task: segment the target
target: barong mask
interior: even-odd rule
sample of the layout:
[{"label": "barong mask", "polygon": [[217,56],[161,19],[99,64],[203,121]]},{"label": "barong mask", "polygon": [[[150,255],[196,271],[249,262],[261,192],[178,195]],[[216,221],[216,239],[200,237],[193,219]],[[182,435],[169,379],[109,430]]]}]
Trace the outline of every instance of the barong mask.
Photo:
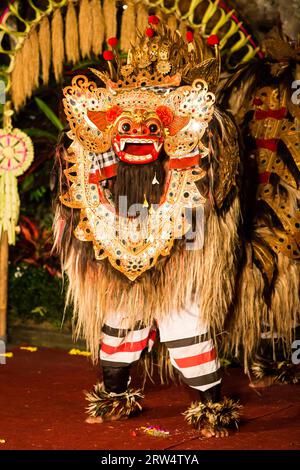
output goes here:
[{"label": "barong mask", "polygon": [[[155,265],[159,257],[169,255],[176,238],[182,238],[191,229],[191,223],[186,216],[186,209],[194,209],[205,204],[206,199],[200,193],[194,182],[205,176],[205,172],[200,166],[201,159],[209,153],[202,140],[214,112],[215,97],[213,93],[218,81],[220,69],[219,49],[216,44],[214,54],[205,48],[200,36],[185,42],[178,32],[173,33],[159,22],[152,30],[152,36],[140,36],[138,44],[132,47],[128,54],[127,63],[123,64],[117,52],[109,54],[109,67],[109,73],[91,69],[93,73],[105,83],[106,88],[98,87],[96,83],[81,75],[74,78],[71,85],[64,89],[64,108],[70,127],[68,135],[73,141],[65,157],[72,165],[64,171],[70,183],[69,191],[61,197],[62,203],[70,207],[80,209],[80,221],[74,233],[79,240],[93,242],[96,259],[108,259],[112,266],[133,280]],[[138,165],[140,170],[163,158],[166,175],[158,204],[153,204],[145,198],[143,207],[147,214],[142,223],[139,217],[127,216],[120,212],[107,181],[117,175],[119,164]],[[162,184],[154,175],[152,184]]]}]

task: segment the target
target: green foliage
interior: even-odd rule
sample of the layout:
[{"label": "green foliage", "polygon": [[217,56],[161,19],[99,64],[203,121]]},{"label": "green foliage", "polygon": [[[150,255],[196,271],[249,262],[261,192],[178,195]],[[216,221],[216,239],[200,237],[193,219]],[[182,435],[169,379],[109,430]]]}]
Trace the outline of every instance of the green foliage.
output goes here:
[{"label": "green foliage", "polygon": [[35,101],[39,108],[54,126],[61,132],[64,128],[63,124],[57,116],[52,110],[46,103],[46,102],[39,98],[35,97]]},{"label": "green foliage", "polygon": [[56,144],[58,138],[57,134],[52,133],[44,130],[43,129],[33,128],[29,128],[27,129],[22,129],[29,137],[34,138],[45,139],[50,141]]},{"label": "green foliage", "polygon": [[44,196],[47,191],[47,188],[44,186],[40,186],[42,187],[36,188],[33,192],[32,190],[29,196],[30,201],[37,202],[39,202]]},{"label": "green foliage", "polygon": [[[56,327],[60,329],[64,315],[64,303],[65,295],[62,284],[62,280],[56,276],[52,276],[43,268],[20,263],[17,267],[10,265],[9,280],[9,299],[8,303],[9,317],[9,321],[20,321],[32,320],[37,323],[41,323],[45,321],[49,322]],[[70,309],[66,313],[66,317],[65,321],[69,321],[71,314]]]},{"label": "green foliage", "polygon": [[[52,254],[52,240],[51,235],[53,214],[52,205],[53,192],[56,182],[55,175],[53,171],[55,148],[60,133],[66,125],[61,102],[61,84],[56,84],[52,75],[49,86],[38,89],[38,96],[29,100],[19,113],[13,116],[13,126],[21,129],[31,137],[34,144],[35,156],[32,164],[25,174],[18,177],[20,201],[21,201],[19,226],[20,230],[17,236],[17,242],[15,246],[10,248],[9,299],[9,321],[16,323],[32,322],[43,323],[43,327],[50,324],[56,328],[60,328],[64,315],[64,308],[65,296],[60,276],[60,267],[58,258]],[[69,309],[66,313],[66,323],[69,328],[71,313]],[[90,60],[81,62],[80,66],[94,65]],[[69,74],[66,78],[66,85],[70,82]]]},{"label": "green foliage", "polygon": [[31,173],[27,175],[23,181],[20,188],[22,192],[26,192],[30,190],[31,189],[33,184],[34,184],[34,175]]},{"label": "green foliage", "polygon": [[28,191],[29,197],[29,201],[37,203],[41,201],[44,197],[47,191],[47,187],[45,185],[41,185],[37,187],[34,187],[36,183],[35,180],[33,173],[31,173],[26,176],[21,185],[21,189],[22,193],[27,193]]}]

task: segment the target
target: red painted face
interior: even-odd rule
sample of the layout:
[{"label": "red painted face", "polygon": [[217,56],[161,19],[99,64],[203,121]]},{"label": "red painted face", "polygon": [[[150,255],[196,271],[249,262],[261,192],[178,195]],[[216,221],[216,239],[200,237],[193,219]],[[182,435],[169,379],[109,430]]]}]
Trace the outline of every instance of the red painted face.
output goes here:
[{"label": "red painted face", "polygon": [[143,164],[152,162],[157,160],[166,136],[174,136],[184,127],[189,123],[189,117],[185,116],[176,116],[168,106],[159,106],[155,109],[149,110],[139,108],[123,110],[120,105],[114,105],[106,111],[92,111],[88,110],[87,117],[98,129],[106,135],[120,160],[132,164]]},{"label": "red painted face", "polygon": [[124,111],[115,121],[112,128],[112,145],[120,160],[132,164],[144,164],[156,161],[163,145],[164,136],[162,123],[156,113],[147,111],[143,109],[136,109],[134,112]]}]

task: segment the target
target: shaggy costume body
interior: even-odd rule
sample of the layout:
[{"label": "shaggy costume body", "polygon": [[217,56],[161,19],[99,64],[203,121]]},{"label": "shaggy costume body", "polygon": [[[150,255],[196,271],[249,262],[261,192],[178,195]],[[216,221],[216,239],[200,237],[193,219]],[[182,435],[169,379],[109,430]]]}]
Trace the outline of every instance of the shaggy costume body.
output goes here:
[{"label": "shaggy costume body", "polygon": [[[107,87],[103,88],[84,76],[75,77],[64,91],[64,106],[70,129],[67,135],[70,140],[59,147],[58,158],[63,171],[54,225],[56,245],[60,251],[63,268],[69,278],[67,302],[73,303],[77,335],[83,335],[95,361],[100,357],[103,368],[103,384],[98,384],[88,396],[90,414],[108,419],[127,417],[141,409],[142,392],[130,389],[130,366],[140,358],[142,351],[153,344],[156,326],[160,331],[160,338],[169,352],[169,360],[186,384],[200,391],[201,402],[192,404],[185,414],[187,421],[198,429],[211,429],[213,433],[223,428],[237,425],[240,406],[227,398],[221,399],[219,365],[215,342],[216,334],[224,332],[222,347],[225,352],[244,350],[245,366],[259,344],[263,325],[275,326],[283,339],[289,338],[297,313],[297,301],[283,319],[278,309],[280,300],[287,297],[281,279],[292,280],[289,298],[297,297],[299,273],[293,264],[291,274],[286,271],[291,262],[279,253],[277,266],[281,281],[273,279],[271,302],[265,298],[266,279],[262,268],[270,260],[260,248],[258,238],[249,239],[245,223],[251,213],[250,207],[256,192],[241,184],[242,178],[238,133],[232,119],[216,107],[214,93],[219,79],[220,61],[218,46],[215,40],[211,41],[212,47],[206,47],[198,36],[187,42],[159,22],[153,26],[153,36],[139,37],[139,42],[129,52],[125,66],[115,51],[109,58],[110,74],[91,70]],[[115,53],[115,66],[111,61]]]},{"label": "shaggy costume body", "polygon": [[[245,144],[243,159],[245,177],[243,210],[244,214],[244,240],[248,261],[242,268],[240,280],[240,291],[231,319],[232,343],[236,343],[236,350],[243,348],[246,368],[253,361],[251,368],[256,378],[260,380],[267,376],[275,381],[295,383],[299,382],[299,371],[292,361],[291,346],[299,334],[300,298],[299,294],[300,276],[300,212],[299,208],[300,194],[300,101],[294,92],[296,81],[299,77],[300,42],[285,36],[280,27],[274,27],[264,38],[261,44],[266,56],[261,60],[253,60],[239,68],[219,90],[219,101],[233,113],[242,133],[242,139]],[[255,355],[256,351],[260,352],[256,362]]]}]

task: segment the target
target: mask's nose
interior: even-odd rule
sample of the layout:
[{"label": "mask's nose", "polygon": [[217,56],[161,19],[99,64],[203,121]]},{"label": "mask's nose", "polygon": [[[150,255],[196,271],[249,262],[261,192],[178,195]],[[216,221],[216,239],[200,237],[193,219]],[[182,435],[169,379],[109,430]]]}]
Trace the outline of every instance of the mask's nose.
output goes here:
[{"label": "mask's nose", "polygon": [[150,133],[149,129],[145,124],[141,123],[134,123],[132,130],[133,135],[134,134],[143,135],[148,135]]}]

